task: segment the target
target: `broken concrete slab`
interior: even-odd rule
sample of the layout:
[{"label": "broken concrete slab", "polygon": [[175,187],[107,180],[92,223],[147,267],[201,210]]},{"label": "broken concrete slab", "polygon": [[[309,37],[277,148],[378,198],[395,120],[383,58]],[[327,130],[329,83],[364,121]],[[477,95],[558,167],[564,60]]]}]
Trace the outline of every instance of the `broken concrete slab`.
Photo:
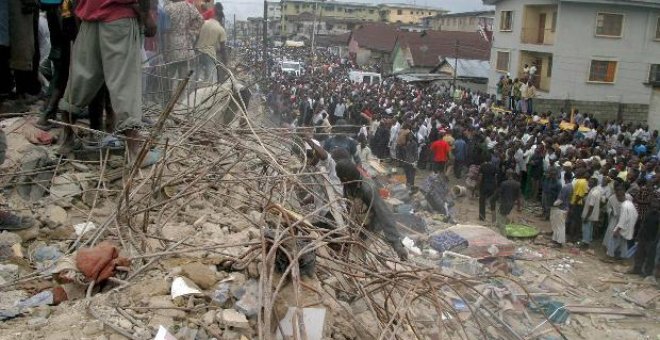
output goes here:
[{"label": "broken concrete slab", "polygon": [[154,310],[154,314],[172,318],[173,319],[184,319],[187,315],[185,311],[181,310],[173,303],[170,295],[163,295],[159,296],[154,296],[147,299],[146,303],[148,307],[157,307]]},{"label": "broken concrete slab", "polygon": [[76,176],[72,174],[64,174],[62,175],[53,177],[51,186],[49,191],[50,191],[50,196],[58,200],[55,202],[71,202],[73,198],[78,196],[82,193],[82,189]]},{"label": "broken concrete slab", "polygon": [[290,307],[285,316],[280,322],[275,335],[277,340],[282,340],[292,338],[297,339],[320,340],[324,339],[324,332],[326,328],[326,308],[300,308]]},{"label": "broken concrete slab", "polygon": [[160,234],[166,239],[170,240],[177,241],[194,234],[196,230],[192,226],[185,224],[165,224],[161,229]]},{"label": "broken concrete slab", "polygon": [[216,317],[220,325],[230,327],[241,329],[246,329],[250,327],[247,317],[243,314],[234,309],[223,309],[216,314]]},{"label": "broken concrete slab", "polygon": [[45,221],[48,227],[52,229],[67,224],[69,219],[67,211],[61,207],[56,205],[52,205],[47,207],[45,213],[46,220]]},{"label": "broken concrete slab", "polygon": [[211,266],[203,264],[199,262],[192,262],[182,266],[182,274],[188,278],[196,284],[203,290],[207,290],[215,286],[217,281],[216,272]]}]

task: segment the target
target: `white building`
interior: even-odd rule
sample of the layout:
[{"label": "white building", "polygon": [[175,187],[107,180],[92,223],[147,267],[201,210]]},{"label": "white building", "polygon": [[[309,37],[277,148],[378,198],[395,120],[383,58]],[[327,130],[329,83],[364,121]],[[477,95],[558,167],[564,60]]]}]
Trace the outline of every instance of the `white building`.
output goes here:
[{"label": "white building", "polygon": [[539,94],[536,104],[536,112],[574,107],[584,112],[593,113],[604,119],[622,118],[627,121],[648,122],[652,129],[660,129],[660,0],[484,0],[484,4],[496,6],[494,29],[494,38],[491,61],[493,65],[489,81],[489,92],[495,93],[497,80],[509,72],[512,78],[523,78],[523,65],[537,62],[538,68],[536,80]]}]

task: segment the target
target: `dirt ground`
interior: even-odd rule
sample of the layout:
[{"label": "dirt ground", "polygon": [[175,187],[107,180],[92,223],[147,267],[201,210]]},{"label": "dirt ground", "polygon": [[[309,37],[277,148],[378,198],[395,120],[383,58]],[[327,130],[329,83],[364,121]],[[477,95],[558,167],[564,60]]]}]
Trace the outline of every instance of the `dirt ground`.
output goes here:
[{"label": "dirt ground", "polygon": [[[535,226],[542,232],[535,240],[514,240],[518,248],[524,255],[525,260],[515,260],[515,266],[521,274],[511,276],[532,291],[537,288],[539,279],[554,272],[562,276],[557,287],[552,287],[556,292],[551,298],[569,305],[583,305],[611,307],[615,309],[633,309],[644,312],[644,316],[631,316],[600,314],[571,314],[566,324],[558,326],[569,339],[660,339],[660,291],[657,284],[644,282],[640,276],[624,274],[632,264],[631,259],[618,263],[607,263],[601,260],[605,257],[605,249],[602,245],[602,236],[593,242],[591,249],[581,250],[569,243],[561,249],[550,247],[552,233],[550,223],[539,217],[540,207],[538,202],[530,202],[524,201],[521,213],[515,207],[510,217],[513,223]],[[468,195],[456,199],[455,213],[457,224],[484,225],[495,229],[495,224],[490,223],[490,210],[485,223],[478,220],[478,198]],[[530,338],[547,339],[561,339],[546,323],[533,333],[538,335]],[[647,297],[654,296],[644,308],[629,299],[640,291],[644,291]],[[416,183],[420,183],[430,172],[417,170]],[[464,180],[457,180],[454,176],[450,176],[450,187],[457,185],[465,185]],[[510,320],[512,325],[524,317],[514,314]],[[533,320],[538,315],[531,315]]]}]

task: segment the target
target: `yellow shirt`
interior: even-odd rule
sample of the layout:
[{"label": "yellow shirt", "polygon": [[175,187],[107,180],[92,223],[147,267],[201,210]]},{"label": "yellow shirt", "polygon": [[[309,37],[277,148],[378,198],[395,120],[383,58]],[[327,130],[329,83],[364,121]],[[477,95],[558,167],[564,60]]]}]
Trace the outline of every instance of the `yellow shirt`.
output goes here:
[{"label": "yellow shirt", "polygon": [[589,191],[588,183],[586,179],[581,179],[576,180],[573,186],[573,192],[571,198],[571,204],[576,205],[584,205],[584,199],[587,195]]},{"label": "yellow shirt", "polygon": [[616,176],[624,181],[627,181],[628,172],[627,169],[626,170],[619,172],[618,176]]},{"label": "yellow shirt", "polygon": [[210,19],[205,21],[200,30],[199,36],[195,46],[199,51],[208,55],[214,59],[216,58],[216,50],[220,43],[224,43],[227,39],[225,30],[222,26],[216,19]]}]

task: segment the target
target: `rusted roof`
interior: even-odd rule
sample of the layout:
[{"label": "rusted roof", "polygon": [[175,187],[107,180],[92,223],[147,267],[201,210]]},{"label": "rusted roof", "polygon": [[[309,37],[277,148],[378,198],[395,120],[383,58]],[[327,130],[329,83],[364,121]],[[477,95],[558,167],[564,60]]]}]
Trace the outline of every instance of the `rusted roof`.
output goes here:
[{"label": "rusted roof", "polygon": [[357,41],[358,45],[362,48],[384,52],[392,52],[395,46],[398,33],[399,33],[396,27],[385,23],[367,23],[352,31],[351,38]]},{"label": "rusted roof", "polygon": [[[412,56],[414,66],[421,67],[432,67],[438,65],[443,58],[453,58],[457,56],[460,59],[483,60],[489,60],[491,47],[489,42],[478,32],[464,32],[434,31],[430,30],[421,33],[417,32],[399,32],[398,37],[398,42],[401,48],[408,48]],[[458,40],[458,49],[455,47]]]}]

